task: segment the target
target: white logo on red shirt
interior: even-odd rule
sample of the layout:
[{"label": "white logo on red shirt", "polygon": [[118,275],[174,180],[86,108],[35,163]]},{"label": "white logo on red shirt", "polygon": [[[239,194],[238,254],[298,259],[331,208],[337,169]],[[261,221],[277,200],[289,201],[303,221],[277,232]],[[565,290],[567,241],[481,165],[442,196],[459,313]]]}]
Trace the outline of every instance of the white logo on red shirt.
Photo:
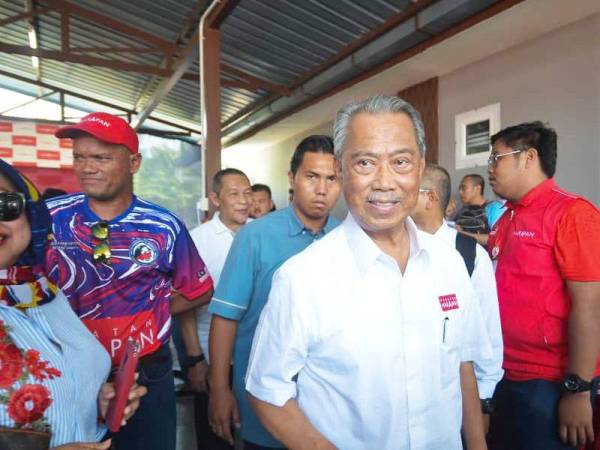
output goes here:
[{"label": "white logo on red shirt", "polygon": [[458,309],[459,307],[458,301],[456,295],[457,294],[446,294],[448,295],[443,295],[438,297],[439,302],[441,307],[444,312],[451,310]]}]

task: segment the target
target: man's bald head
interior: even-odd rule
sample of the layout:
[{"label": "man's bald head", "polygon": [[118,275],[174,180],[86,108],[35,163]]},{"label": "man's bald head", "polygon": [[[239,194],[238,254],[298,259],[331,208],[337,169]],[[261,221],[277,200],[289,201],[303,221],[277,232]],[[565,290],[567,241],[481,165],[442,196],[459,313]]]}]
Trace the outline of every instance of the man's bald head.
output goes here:
[{"label": "man's bald head", "polygon": [[450,200],[451,192],[451,180],[448,172],[441,166],[433,164],[427,164],[423,176],[421,184],[421,189],[432,189],[438,197],[442,214],[443,216]]}]

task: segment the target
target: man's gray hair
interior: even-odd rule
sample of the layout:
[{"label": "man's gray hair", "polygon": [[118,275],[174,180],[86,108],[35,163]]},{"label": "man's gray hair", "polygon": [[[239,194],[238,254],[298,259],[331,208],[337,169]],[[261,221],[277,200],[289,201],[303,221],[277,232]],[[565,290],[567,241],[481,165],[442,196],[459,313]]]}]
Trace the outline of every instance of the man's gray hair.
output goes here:
[{"label": "man's gray hair", "polygon": [[363,101],[350,103],[339,110],[336,116],[333,131],[335,154],[337,158],[341,158],[347,138],[349,123],[353,116],[360,113],[380,114],[381,113],[403,113],[409,116],[413,124],[415,131],[416,139],[420,154],[423,158],[426,150],[425,135],[424,126],[419,113],[411,104],[396,96],[376,95],[369,98]]}]

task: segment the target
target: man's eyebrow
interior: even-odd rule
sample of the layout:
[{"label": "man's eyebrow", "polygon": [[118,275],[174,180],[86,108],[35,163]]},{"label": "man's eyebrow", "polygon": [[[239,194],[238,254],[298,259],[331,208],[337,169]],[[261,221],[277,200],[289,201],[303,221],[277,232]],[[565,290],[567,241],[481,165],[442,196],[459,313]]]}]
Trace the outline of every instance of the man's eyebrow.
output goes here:
[{"label": "man's eyebrow", "polygon": [[[350,155],[351,158],[362,157],[372,157],[377,158],[381,156],[381,153],[378,153],[367,150],[358,149],[351,152]],[[410,148],[406,147],[402,147],[404,148],[397,149],[391,152],[389,156],[395,156],[401,154],[411,154],[414,152]]]}]

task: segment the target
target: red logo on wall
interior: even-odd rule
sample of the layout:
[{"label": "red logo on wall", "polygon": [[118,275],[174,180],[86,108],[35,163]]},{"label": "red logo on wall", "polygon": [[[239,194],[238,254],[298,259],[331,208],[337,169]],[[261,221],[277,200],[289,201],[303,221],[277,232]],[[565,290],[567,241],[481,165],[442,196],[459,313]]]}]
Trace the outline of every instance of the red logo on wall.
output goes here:
[{"label": "red logo on wall", "polygon": [[71,139],[59,139],[59,142],[60,148],[71,149],[73,148],[72,141]]},{"label": "red logo on wall", "polygon": [[32,136],[12,136],[12,144],[15,145],[31,146],[35,146],[37,145],[37,141],[36,137]]},{"label": "red logo on wall", "polygon": [[7,158],[12,158],[13,156],[13,152],[12,148],[8,148],[0,147],[0,157]]},{"label": "red logo on wall", "polygon": [[60,160],[60,151],[46,150],[37,150],[37,157],[38,159],[47,160]]},{"label": "red logo on wall", "polygon": [[459,307],[458,301],[456,295],[454,294],[449,294],[447,295],[440,296],[438,297],[442,310],[445,312],[451,310],[458,309]]},{"label": "red logo on wall", "polygon": [[13,130],[13,124],[9,122],[0,122],[0,132],[12,132]]},{"label": "red logo on wall", "polygon": [[55,125],[41,124],[36,124],[36,132],[39,134],[47,134],[54,135],[54,134],[60,127]]}]

